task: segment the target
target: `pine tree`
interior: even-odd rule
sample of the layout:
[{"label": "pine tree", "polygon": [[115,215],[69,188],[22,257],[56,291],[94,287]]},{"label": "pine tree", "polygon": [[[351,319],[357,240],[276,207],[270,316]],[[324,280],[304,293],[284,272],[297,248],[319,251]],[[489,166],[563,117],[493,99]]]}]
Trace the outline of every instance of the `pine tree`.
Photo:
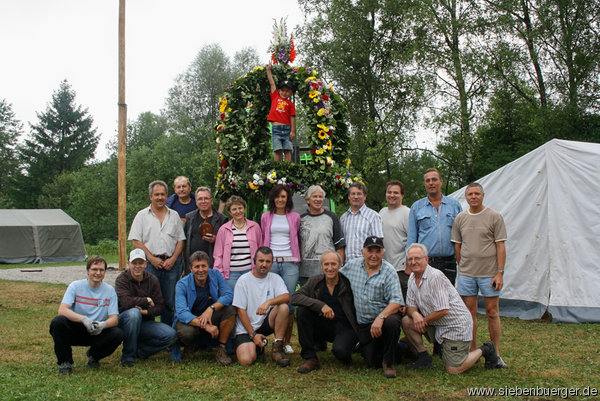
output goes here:
[{"label": "pine tree", "polygon": [[21,131],[21,123],[15,119],[15,115],[12,109],[12,105],[4,99],[0,99],[0,171],[2,172],[0,175],[0,208],[8,207],[12,204],[6,192],[10,192],[10,188],[18,168],[18,162],[16,156],[16,143]]},{"label": "pine tree", "polygon": [[87,161],[92,158],[99,141],[96,130],[93,126],[93,118],[88,114],[88,110],[74,103],[76,94],[66,80],[60,83],[60,87],[52,96],[52,100],[44,113],[37,113],[38,123],[31,125],[32,132],[20,150],[21,159],[25,173],[21,181],[18,207],[37,208],[37,201],[43,186],[52,181],[63,172],[75,171],[83,167]]}]

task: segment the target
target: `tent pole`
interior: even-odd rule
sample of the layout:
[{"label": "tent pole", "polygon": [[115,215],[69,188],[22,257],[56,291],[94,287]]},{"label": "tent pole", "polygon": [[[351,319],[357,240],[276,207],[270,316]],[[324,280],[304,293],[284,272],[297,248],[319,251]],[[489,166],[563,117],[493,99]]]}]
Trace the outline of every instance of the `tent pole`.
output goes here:
[{"label": "tent pole", "polygon": [[127,264],[126,231],[126,141],[127,119],[127,106],[125,96],[125,22],[126,0],[119,0],[118,48],[118,76],[119,74],[118,83],[118,233],[119,255],[119,270],[124,270]]}]

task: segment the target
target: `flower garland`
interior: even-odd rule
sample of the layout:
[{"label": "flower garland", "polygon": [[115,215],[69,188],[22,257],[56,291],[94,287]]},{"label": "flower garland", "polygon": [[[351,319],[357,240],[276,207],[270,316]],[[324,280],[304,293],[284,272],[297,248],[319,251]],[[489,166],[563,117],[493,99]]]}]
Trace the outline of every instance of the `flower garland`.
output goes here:
[{"label": "flower garland", "polygon": [[269,50],[271,54],[271,58],[274,64],[286,64],[291,63],[295,60],[296,52],[292,34],[288,39],[286,24],[286,20],[282,18],[278,24],[276,20],[274,20],[273,29],[273,38],[270,45]]},{"label": "flower garland", "polygon": [[292,81],[297,91],[295,96],[296,108],[305,111],[301,115],[305,126],[310,127],[309,140],[312,156],[306,165],[285,162],[275,163],[272,156],[270,135],[267,118],[270,107],[269,84],[264,67],[256,67],[230,85],[219,99],[219,120],[215,127],[220,171],[217,175],[217,196],[224,197],[235,194],[248,198],[263,199],[267,197],[271,187],[276,184],[288,185],[292,190],[303,192],[309,185],[320,184],[332,199],[339,200],[346,196],[346,188],[353,182],[361,179],[349,170],[351,165],[347,149],[350,140],[344,118],[345,109],[341,98],[332,87],[325,85],[317,71],[304,67],[290,67],[284,64],[273,66],[272,72],[276,82],[286,79]]}]

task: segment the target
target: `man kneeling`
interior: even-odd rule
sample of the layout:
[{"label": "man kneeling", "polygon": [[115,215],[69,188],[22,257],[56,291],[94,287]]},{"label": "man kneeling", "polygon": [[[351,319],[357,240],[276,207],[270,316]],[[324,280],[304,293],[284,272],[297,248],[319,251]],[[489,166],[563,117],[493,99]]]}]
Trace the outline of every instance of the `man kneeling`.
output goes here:
[{"label": "man kneeling", "polygon": [[493,342],[486,342],[479,348],[469,353],[472,337],[472,317],[455,288],[442,272],[428,265],[427,249],[423,244],[414,243],[407,249],[407,267],[412,273],[409,279],[407,295],[407,314],[402,320],[403,328],[409,341],[416,349],[418,353],[418,359],[406,368],[410,370],[432,367],[432,358],[427,352],[424,346],[422,335],[426,336],[430,342],[435,340],[442,345],[442,358],[446,365],[446,370],[450,373],[461,373],[467,370],[475,364],[482,355],[486,360],[486,366],[497,366],[497,356],[495,347]]},{"label": "man kneeling", "polygon": [[283,338],[288,324],[289,312],[288,304],[290,297],[283,279],[278,275],[270,272],[273,262],[273,254],[271,249],[267,247],[259,247],[254,255],[255,269],[241,276],[236,284],[233,303],[238,313],[235,330],[236,355],[239,363],[245,366],[250,365],[257,359],[258,354],[264,352],[267,336],[274,332],[275,337],[272,348],[272,358],[278,366],[284,367],[289,366],[289,360],[283,350]]},{"label": "man kneeling", "polygon": [[341,257],[337,252],[327,251],[321,257],[321,266],[323,273],[312,277],[298,290],[291,297],[291,304],[298,306],[297,310],[298,338],[302,348],[301,355],[305,361],[298,369],[298,373],[307,373],[321,367],[317,355],[318,345],[326,341],[332,342],[332,352],[336,358],[346,364],[352,363],[352,352],[358,340],[358,326],[352,291],[349,280],[338,272],[341,266]]},{"label": "man kneeling", "polygon": [[179,280],[176,286],[175,302],[176,312],[176,329],[179,340],[184,344],[183,360],[190,359],[193,354],[196,344],[202,335],[214,339],[218,338],[219,345],[216,350],[216,359],[221,365],[226,366],[232,362],[226,351],[226,344],[234,327],[236,310],[231,305],[233,297],[232,291],[220,272],[209,268],[210,257],[203,251],[196,251],[191,255],[189,260],[191,273]]}]

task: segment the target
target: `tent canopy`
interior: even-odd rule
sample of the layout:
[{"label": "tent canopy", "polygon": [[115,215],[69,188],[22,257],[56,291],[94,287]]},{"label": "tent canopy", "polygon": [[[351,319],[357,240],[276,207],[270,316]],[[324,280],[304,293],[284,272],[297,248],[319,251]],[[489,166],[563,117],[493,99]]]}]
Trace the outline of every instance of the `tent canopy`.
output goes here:
[{"label": "tent canopy", "polygon": [[79,261],[85,261],[87,256],[79,223],[73,219],[60,209],[0,209],[0,263],[53,263]]},{"label": "tent canopy", "polygon": [[[514,161],[478,180],[485,192],[484,205],[502,213],[507,228],[508,238],[506,243],[507,255],[503,288],[500,300],[500,315],[531,319],[539,318],[548,310],[554,321],[573,322],[600,322],[600,242],[600,212],[597,203],[600,196],[600,144],[560,140],[554,139]],[[468,207],[464,197],[465,186],[449,196],[459,199],[465,211]]]}]

